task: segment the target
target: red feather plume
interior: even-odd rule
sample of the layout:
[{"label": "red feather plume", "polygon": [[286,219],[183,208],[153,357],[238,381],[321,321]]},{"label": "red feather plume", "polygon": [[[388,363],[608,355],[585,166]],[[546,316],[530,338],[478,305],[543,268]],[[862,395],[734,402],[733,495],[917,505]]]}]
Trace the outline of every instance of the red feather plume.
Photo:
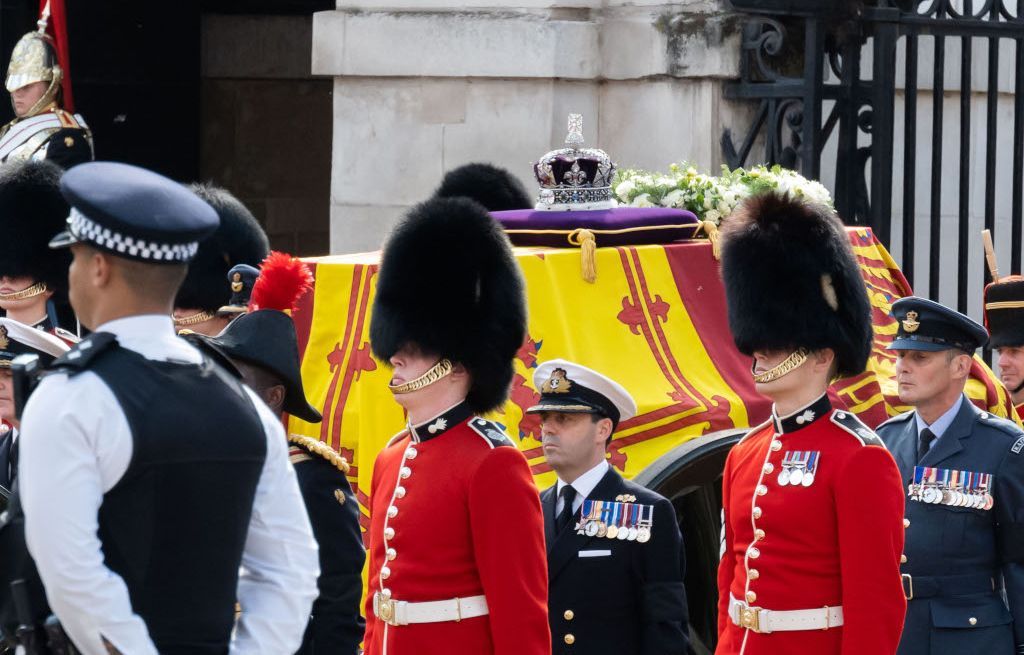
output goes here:
[{"label": "red feather plume", "polygon": [[301,260],[283,252],[272,251],[263,261],[260,266],[260,273],[253,287],[248,308],[251,311],[270,309],[281,311],[294,311],[300,298],[313,287],[314,278],[308,266]]}]

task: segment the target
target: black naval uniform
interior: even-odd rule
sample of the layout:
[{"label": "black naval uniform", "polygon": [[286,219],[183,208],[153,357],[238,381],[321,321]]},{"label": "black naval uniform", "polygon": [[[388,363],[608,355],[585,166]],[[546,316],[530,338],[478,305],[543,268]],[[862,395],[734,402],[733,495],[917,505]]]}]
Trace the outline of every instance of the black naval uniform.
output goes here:
[{"label": "black naval uniform", "polygon": [[319,544],[320,575],[318,581],[319,596],[314,602],[309,623],[297,655],[357,655],[366,623],[359,613],[362,588],[361,573],[366,558],[359,525],[359,509],[346,475],[348,464],[345,459],[324,443],[309,437],[290,435],[289,458],[294,468],[316,540]]},{"label": "black naval uniform", "polygon": [[548,556],[549,582],[549,616],[554,654],[619,655],[683,655],[687,653],[688,633],[687,608],[683,582],[685,567],[682,539],[673,507],[668,500],[656,493],[623,478],[611,466],[586,499],[654,505],[650,539],[646,543],[577,534],[576,526],[579,514],[560,533],[556,529],[556,484],[541,493]]}]

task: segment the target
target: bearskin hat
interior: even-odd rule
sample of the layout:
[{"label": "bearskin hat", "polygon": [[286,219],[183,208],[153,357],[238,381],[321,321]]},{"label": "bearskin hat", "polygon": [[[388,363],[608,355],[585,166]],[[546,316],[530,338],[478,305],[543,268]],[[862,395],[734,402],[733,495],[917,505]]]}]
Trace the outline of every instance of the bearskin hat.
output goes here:
[{"label": "bearskin hat", "polygon": [[205,184],[195,184],[189,188],[214,208],[220,219],[220,225],[211,236],[201,241],[196,256],[189,265],[188,273],[176,297],[175,307],[215,312],[230,301],[230,287],[224,282],[231,268],[238,264],[247,264],[256,268],[270,251],[268,237],[251,212],[233,195],[225,189]]},{"label": "bearskin hat", "polygon": [[489,211],[500,211],[532,208],[534,204],[521,182],[507,170],[485,163],[470,163],[451,170],[444,177],[439,188],[435,193],[436,198],[466,197],[476,201],[482,205]]},{"label": "bearskin hat", "polygon": [[66,294],[70,250],[52,250],[47,246],[50,240],[65,228],[69,207],[58,187],[63,170],[51,162],[30,160],[23,162],[9,163],[0,168],[0,275],[30,277],[37,282],[43,282],[59,296]]},{"label": "bearskin hat", "polygon": [[506,400],[513,375],[513,358],[525,339],[527,314],[523,279],[507,238],[500,226],[475,202],[464,198],[432,199],[413,208],[397,225],[385,245],[381,260],[370,327],[370,340],[374,355],[384,363],[405,345],[414,344],[422,350],[464,365],[473,379],[467,401],[474,412],[483,413],[501,408]]},{"label": "bearskin hat", "polygon": [[729,323],[737,348],[747,356],[758,350],[833,349],[836,355],[837,372],[842,378],[863,372],[870,352],[873,336],[870,307],[864,282],[841,222],[831,209],[771,191],[751,198],[723,223],[721,261],[728,308]]}]

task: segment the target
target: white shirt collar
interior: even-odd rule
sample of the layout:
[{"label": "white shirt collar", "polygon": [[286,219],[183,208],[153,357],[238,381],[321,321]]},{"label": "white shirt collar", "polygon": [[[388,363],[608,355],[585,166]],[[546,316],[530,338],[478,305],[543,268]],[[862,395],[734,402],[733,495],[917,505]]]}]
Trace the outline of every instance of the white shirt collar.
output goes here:
[{"label": "white shirt collar", "polygon": [[925,422],[919,414],[915,412],[915,418],[917,429],[919,435],[924,428],[929,428],[935,436],[937,441],[952,424],[961,408],[962,404],[965,400],[962,393],[956,402],[942,415],[930,425]]},{"label": "white shirt collar", "polygon": [[122,347],[139,353],[148,359],[170,361],[182,361],[188,363],[199,363],[203,359],[195,348],[176,335],[172,318],[168,315],[148,315],[132,316],[116,319],[103,324],[96,328],[95,332],[105,332],[113,334]]},{"label": "white shirt collar", "polygon": [[[598,464],[577,478],[571,485],[576,490],[578,499],[586,499],[604,476],[609,467],[607,460],[602,459]],[[561,490],[568,484],[559,477],[556,484],[556,494],[560,494]]]}]

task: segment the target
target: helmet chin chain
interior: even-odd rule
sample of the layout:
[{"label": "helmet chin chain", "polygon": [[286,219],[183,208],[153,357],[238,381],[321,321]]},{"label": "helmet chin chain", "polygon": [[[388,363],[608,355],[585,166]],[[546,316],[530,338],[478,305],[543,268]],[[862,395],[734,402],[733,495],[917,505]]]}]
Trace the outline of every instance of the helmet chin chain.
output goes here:
[{"label": "helmet chin chain", "polygon": [[809,349],[801,347],[796,350],[780,363],[771,369],[762,373],[752,373],[754,383],[762,384],[774,381],[779,379],[805,363],[808,358]]},{"label": "helmet chin chain", "polygon": [[394,394],[404,394],[416,391],[424,388],[446,377],[452,373],[453,369],[453,365],[451,361],[446,359],[442,359],[422,375],[412,380],[399,385],[389,384],[389,390]]},{"label": "helmet chin chain", "polygon": [[30,286],[23,290],[4,294],[0,293],[0,301],[5,302],[17,301],[35,297],[44,294],[49,290],[47,286],[43,281]]}]

